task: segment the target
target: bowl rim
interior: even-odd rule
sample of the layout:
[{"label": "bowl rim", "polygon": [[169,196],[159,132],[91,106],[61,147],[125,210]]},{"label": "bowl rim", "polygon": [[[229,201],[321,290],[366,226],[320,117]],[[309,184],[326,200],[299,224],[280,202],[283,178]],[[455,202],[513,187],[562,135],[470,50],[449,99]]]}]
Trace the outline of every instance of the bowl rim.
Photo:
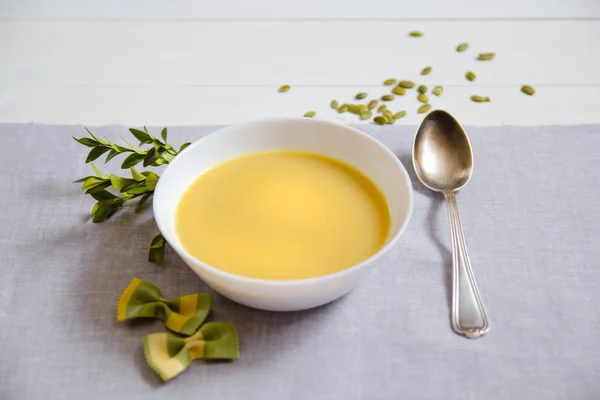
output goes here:
[{"label": "bowl rim", "polygon": [[203,140],[212,135],[246,127],[268,123],[294,122],[313,123],[328,125],[332,127],[341,128],[372,142],[384,153],[391,158],[404,176],[408,191],[408,211],[399,229],[393,237],[373,255],[359,263],[334,273],[316,277],[285,280],[265,279],[248,277],[227,272],[211,265],[191,255],[183,246],[174,234],[176,241],[170,241],[171,235],[165,235],[166,228],[164,228],[165,223],[161,214],[157,212],[157,202],[153,201],[153,213],[155,221],[161,234],[179,256],[184,255],[195,261],[197,265],[215,275],[228,279],[244,283],[251,283],[272,286],[299,286],[336,280],[364,268],[375,261],[388,252],[391,247],[395,245],[406,229],[413,213],[414,193],[410,176],[401,161],[391,150],[376,139],[354,127],[326,120],[301,117],[277,117],[259,119],[231,125],[220,128],[203,136],[195,141],[176,156],[163,172],[155,187],[155,194],[160,192],[161,188],[165,181],[164,176],[168,176],[168,171],[188,152],[192,151],[196,147],[202,145]]}]

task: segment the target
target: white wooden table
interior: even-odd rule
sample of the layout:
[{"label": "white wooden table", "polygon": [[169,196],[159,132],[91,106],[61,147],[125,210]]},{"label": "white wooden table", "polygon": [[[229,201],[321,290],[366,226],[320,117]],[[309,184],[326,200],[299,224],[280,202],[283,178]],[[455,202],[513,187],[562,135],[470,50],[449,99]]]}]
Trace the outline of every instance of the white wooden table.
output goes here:
[{"label": "white wooden table", "polygon": [[[430,86],[438,84],[445,87],[444,95],[431,101],[434,107],[450,110],[465,124],[563,124],[600,123],[600,67],[600,0],[466,0],[450,2],[442,0],[401,1],[397,0],[314,0],[292,1],[261,0],[179,1],[143,0],[53,0],[4,0],[0,2],[0,122],[25,122],[98,125],[115,123],[137,125],[227,124],[260,117],[300,115],[314,109],[319,117],[339,118],[329,107],[330,100],[349,101],[358,90],[380,95],[387,90],[380,83],[388,77],[418,80]],[[396,101],[391,109],[407,109],[410,115],[400,123],[415,124],[420,120],[414,96]],[[486,63],[474,61],[476,52],[496,51],[496,59]],[[475,104],[468,99],[473,93],[492,97],[490,104]],[[521,84],[531,84],[538,91],[532,99],[519,92]],[[469,41],[470,52],[455,53],[456,44]],[[426,64],[434,67],[432,74],[422,79],[419,72]],[[473,84],[465,80],[464,73],[470,69],[479,77]],[[406,36],[410,30],[421,30],[426,36],[417,39]],[[278,86],[289,83],[293,88],[286,94],[277,93]]]}]

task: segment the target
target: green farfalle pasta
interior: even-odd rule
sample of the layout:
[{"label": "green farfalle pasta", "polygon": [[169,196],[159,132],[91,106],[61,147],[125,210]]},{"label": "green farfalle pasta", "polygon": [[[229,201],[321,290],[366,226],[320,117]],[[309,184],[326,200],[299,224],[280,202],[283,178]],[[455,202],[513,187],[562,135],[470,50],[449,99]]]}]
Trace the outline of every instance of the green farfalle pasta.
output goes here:
[{"label": "green farfalle pasta", "polygon": [[160,377],[164,381],[172,379],[183,371],[196,359],[239,359],[239,337],[235,326],[228,322],[210,322],[203,325],[196,333],[189,337],[183,338],[167,333],[157,333],[144,336],[142,340],[145,358],[148,364]]},{"label": "green farfalle pasta", "polygon": [[117,306],[117,318],[118,322],[139,318],[155,318],[163,321],[166,327],[172,331],[188,336],[194,334],[206,318],[209,312],[212,299],[210,294],[191,294],[172,299],[163,298],[161,292],[155,285],[134,277],[121,296]]}]

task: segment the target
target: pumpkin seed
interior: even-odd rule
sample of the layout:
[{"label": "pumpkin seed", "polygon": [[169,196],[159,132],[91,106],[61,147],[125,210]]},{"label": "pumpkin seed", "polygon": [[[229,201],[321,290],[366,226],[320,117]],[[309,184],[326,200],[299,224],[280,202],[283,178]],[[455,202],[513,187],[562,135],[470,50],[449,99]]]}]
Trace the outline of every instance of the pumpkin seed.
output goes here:
[{"label": "pumpkin seed", "polygon": [[316,112],[314,111],[309,111],[304,114],[304,117],[313,118],[316,116]]},{"label": "pumpkin seed", "polygon": [[429,104],[424,104],[418,109],[418,113],[421,114],[428,112],[431,109],[431,105]]},{"label": "pumpkin seed", "polygon": [[405,80],[398,82],[398,86],[408,89],[413,88],[415,85],[415,83],[411,81]]},{"label": "pumpkin seed", "polygon": [[394,114],[393,113],[393,118],[396,120],[402,118],[407,115],[407,112],[405,111],[401,111]]},{"label": "pumpkin seed", "polygon": [[382,101],[391,101],[395,99],[395,96],[391,94],[386,94],[388,95],[383,95],[381,98]]},{"label": "pumpkin seed", "polygon": [[483,102],[489,102],[492,100],[488,97],[486,97],[478,95],[474,95],[470,97],[472,101],[480,103]]},{"label": "pumpkin seed", "polygon": [[421,93],[426,93],[428,89],[427,86],[423,85],[420,85],[417,89],[418,92]]},{"label": "pumpkin seed", "polygon": [[436,86],[432,91],[432,93],[436,96],[441,96],[443,92],[443,87],[441,86]]},{"label": "pumpkin seed", "polygon": [[378,116],[373,119],[374,123],[378,124],[379,125],[384,125],[387,121],[387,119],[383,116]]},{"label": "pumpkin seed", "polygon": [[280,93],[284,93],[288,91],[290,89],[290,85],[285,85],[281,86],[278,90]]},{"label": "pumpkin seed", "polygon": [[428,75],[432,70],[432,67],[430,66],[426,66],[428,67],[423,68],[420,74],[424,76],[424,75]]},{"label": "pumpkin seed", "polygon": [[495,53],[480,53],[477,58],[477,60],[484,61],[491,60],[495,57]]},{"label": "pumpkin seed", "polygon": [[456,49],[457,52],[462,52],[468,49],[469,46],[468,43],[462,43],[458,45]]},{"label": "pumpkin seed", "polygon": [[386,124],[393,124],[395,123],[395,119],[394,121],[393,117],[387,118],[386,116]]},{"label": "pumpkin seed", "polygon": [[354,114],[359,115],[361,112],[362,111],[358,105],[353,104],[349,104],[348,106],[348,110],[349,112]]},{"label": "pumpkin seed", "polygon": [[414,37],[419,37],[423,36],[423,33],[419,31],[411,31],[409,34],[409,36]]},{"label": "pumpkin seed", "polygon": [[360,100],[365,98],[366,96],[367,98],[367,93],[363,92],[359,92],[361,93],[357,93],[354,98],[357,100]]},{"label": "pumpkin seed", "polygon": [[535,89],[532,87],[528,85],[524,85],[523,87],[522,85],[521,91],[526,94],[530,96],[534,95],[535,93]]},{"label": "pumpkin seed", "polygon": [[386,104],[382,104],[382,106],[381,104],[377,110],[377,112],[381,113],[385,110],[387,109],[387,105]]},{"label": "pumpkin seed", "polygon": [[476,75],[473,72],[469,71],[465,74],[465,78],[470,81],[472,82],[473,81],[476,79]]},{"label": "pumpkin seed", "polygon": [[370,111],[371,110],[378,106],[378,101],[374,99],[375,100],[371,100],[368,104],[367,107]]},{"label": "pumpkin seed", "polygon": [[337,109],[339,108],[339,104],[337,100],[333,100],[330,104],[331,108],[338,110]]},{"label": "pumpkin seed", "polygon": [[393,113],[388,109],[387,109],[383,111],[383,115],[387,118],[390,119],[388,118],[393,118]]},{"label": "pumpkin seed", "polygon": [[394,84],[398,81],[396,79],[390,78],[392,79],[388,79],[383,82],[384,85],[389,86]]},{"label": "pumpkin seed", "polygon": [[369,110],[365,110],[367,111],[363,111],[360,115],[360,120],[367,120],[371,118],[372,116],[372,112]]},{"label": "pumpkin seed", "polygon": [[405,95],[406,91],[405,87],[397,86],[393,89],[392,88],[392,93],[402,96]]},{"label": "pumpkin seed", "polygon": [[344,112],[348,111],[348,105],[346,104],[343,105],[338,108],[338,113],[346,113]]},{"label": "pumpkin seed", "polygon": [[418,101],[419,101],[423,103],[427,103],[429,99],[428,96],[423,93],[422,93],[417,97]]}]

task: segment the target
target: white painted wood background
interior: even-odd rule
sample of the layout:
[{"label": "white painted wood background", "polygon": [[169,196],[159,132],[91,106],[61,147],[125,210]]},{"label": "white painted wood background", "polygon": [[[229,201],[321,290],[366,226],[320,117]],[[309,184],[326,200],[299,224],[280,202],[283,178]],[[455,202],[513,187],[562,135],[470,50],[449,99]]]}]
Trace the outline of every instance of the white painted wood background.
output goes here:
[{"label": "white painted wood background", "polygon": [[[447,109],[466,124],[563,124],[600,123],[600,43],[600,0],[469,0],[455,1],[433,0],[408,1],[392,0],[313,0],[291,1],[260,0],[182,1],[140,0],[0,0],[0,122],[26,122],[99,125],[117,123],[136,125],[228,124],[261,117],[299,115],[314,109],[321,118],[340,118],[329,106],[330,100],[349,101],[358,90],[381,96],[387,90],[380,82],[389,77],[412,79],[431,86],[438,84],[445,86],[444,96],[431,100],[434,107]],[[414,125],[422,118],[416,114],[417,103],[413,94],[389,104],[392,110],[408,109],[410,115],[400,122]],[[476,52],[497,52],[495,61],[475,62]],[[491,96],[490,104],[474,104],[468,99],[472,93]],[[538,92],[531,98],[519,93],[521,84],[532,84]],[[471,45],[467,53],[455,53],[456,44],[466,41]],[[478,80],[472,84],[463,78],[466,70],[477,72]],[[409,30],[422,30],[426,36],[417,39],[406,36]],[[429,64],[434,70],[428,77],[420,77],[419,70]],[[276,89],[284,83],[293,86],[289,93],[279,94]]]}]

